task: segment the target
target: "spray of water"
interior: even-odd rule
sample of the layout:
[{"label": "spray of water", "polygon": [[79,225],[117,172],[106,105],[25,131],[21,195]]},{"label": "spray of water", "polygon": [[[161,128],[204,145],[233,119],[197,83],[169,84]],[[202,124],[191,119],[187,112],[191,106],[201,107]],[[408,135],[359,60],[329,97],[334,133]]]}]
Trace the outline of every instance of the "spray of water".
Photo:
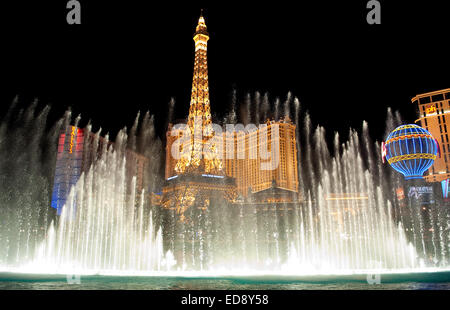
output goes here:
[{"label": "spray of water", "polygon": [[[161,188],[161,164],[162,144],[155,135],[153,117],[148,113],[138,115],[130,130],[122,129],[111,144],[108,135],[102,138],[99,131],[93,134],[90,124],[86,128],[85,156],[91,158],[90,164],[71,189],[61,215],[56,217],[48,206],[53,177],[58,135],[71,123],[79,126],[80,118],[73,119],[69,111],[51,127],[47,122],[48,106],[38,111],[36,102],[25,110],[17,110],[15,102],[0,126],[1,185],[0,192],[2,219],[0,230],[0,265],[25,271],[119,274],[201,274],[206,275],[229,274],[327,274],[365,272],[369,270],[396,272],[422,270],[422,258],[431,252],[441,267],[448,267],[448,218],[434,209],[429,210],[433,228],[431,247],[425,244],[423,213],[413,209],[407,214],[398,209],[393,190],[401,181],[381,164],[379,143],[370,140],[368,123],[362,123],[361,135],[351,129],[344,143],[337,132],[334,136],[331,152],[325,136],[325,127],[313,126],[309,114],[301,115],[300,101],[289,94],[284,104],[283,116],[293,117],[296,123],[297,145],[300,151],[299,170],[301,174],[301,200],[290,204],[269,203],[263,206],[252,203],[251,199],[230,205],[214,200],[206,210],[191,207],[187,212],[191,222],[179,222],[174,211],[151,205],[150,195]],[[257,93],[254,99],[256,115],[251,116],[251,97],[245,96],[243,116],[246,122],[262,120],[269,116],[269,102],[267,93],[262,97]],[[388,110],[387,132],[400,122],[399,114]],[[147,158],[146,173],[139,173],[135,153]],[[231,112],[227,119],[236,121],[236,95],[234,91]],[[280,102],[275,99],[273,117],[278,118]]]}]

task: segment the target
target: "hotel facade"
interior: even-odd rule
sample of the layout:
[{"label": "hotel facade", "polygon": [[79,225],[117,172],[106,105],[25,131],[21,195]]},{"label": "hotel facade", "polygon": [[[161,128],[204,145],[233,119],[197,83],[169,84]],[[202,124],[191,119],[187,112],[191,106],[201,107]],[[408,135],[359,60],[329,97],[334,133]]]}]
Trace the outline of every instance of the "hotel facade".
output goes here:
[{"label": "hotel facade", "polygon": [[[194,205],[196,199],[201,200],[205,190],[218,192],[229,203],[243,202],[251,197],[254,202],[256,197],[260,197],[258,202],[293,202],[298,200],[299,185],[298,172],[298,154],[296,136],[296,127],[288,117],[279,120],[267,119],[263,124],[253,125],[231,124],[220,126],[212,123],[209,96],[207,54],[207,42],[209,38],[204,18],[200,16],[194,35],[195,50],[194,70],[189,115],[185,124],[169,124],[166,134],[166,147],[165,176],[166,184],[163,188],[162,205],[169,209],[176,209],[180,215],[190,206]],[[205,202],[200,202],[201,208],[207,208],[210,199]],[[206,196],[216,196],[208,193]]]},{"label": "hotel facade", "polygon": [[[114,143],[97,134],[92,132],[86,128],[81,128],[74,126],[69,126],[59,134],[54,180],[51,203],[51,207],[56,209],[57,215],[60,215],[69,195],[71,188],[75,186],[83,173],[87,173],[91,167],[93,163],[112,147]],[[129,177],[136,177],[135,189],[138,194],[149,185],[146,182],[145,174],[149,166],[149,158],[128,149],[125,151],[126,163],[125,170]],[[132,189],[128,188],[129,192]]]},{"label": "hotel facade", "polygon": [[439,145],[440,156],[437,156],[433,165],[424,177],[427,182],[440,182],[450,178],[450,142],[449,138],[450,122],[450,88],[441,90],[420,94],[417,95],[411,99],[412,103],[417,105],[419,117],[416,121],[422,127],[428,130],[436,140]]},{"label": "hotel facade", "polygon": [[[218,148],[221,154],[218,159],[222,161],[222,169],[221,174],[235,179],[237,193],[243,197],[268,189],[275,185],[278,188],[298,194],[298,179],[297,144],[295,134],[295,125],[289,120],[283,120],[277,121],[269,120],[263,126],[245,130],[243,125],[239,130],[228,133],[220,133],[219,143],[222,144]],[[179,173],[176,168],[178,161],[173,155],[173,147],[176,140],[181,138],[179,134],[173,134],[173,127],[170,123],[167,133],[165,179],[176,177]]]}]

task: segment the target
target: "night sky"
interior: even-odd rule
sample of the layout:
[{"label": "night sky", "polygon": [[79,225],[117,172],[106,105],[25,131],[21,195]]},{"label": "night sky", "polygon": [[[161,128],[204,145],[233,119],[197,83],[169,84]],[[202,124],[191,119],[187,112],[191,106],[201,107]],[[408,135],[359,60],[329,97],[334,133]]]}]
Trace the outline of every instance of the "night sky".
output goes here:
[{"label": "night sky", "polygon": [[51,116],[55,121],[70,106],[76,115],[80,113],[85,123],[91,118],[94,125],[114,134],[124,126],[131,126],[138,111],[149,111],[156,116],[159,134],[164,133],[169,99],[176,98],[176,118],[185,118],[188,112],[194,56],[193,33],[202,7],[210,35],[208,51],[211,108],[213,115],[221,118],[228,109],[233,87],[241,101],[247,92],[268,92],[272,102],[278,96],[282,102],[289,91],[299,98],[303,109],[309,111],[315,124],[324,124],[330,134],[337,130],[345,136],[350,126],[359,130],[363,119],[368,121],[373,139],[383,139],[386,110],[388,106],[400,111],[406,123],[416,119],[415,107],[410,100],[416,94],[450,87],[449,34],[448,8],[436,2],[425,1],[415,4],[396,1],[381,1],[382,25],[367,25],[366,20],[366,0],[344,1],[295,1],[295,6],[278,1],[268,3],[254,2],[213,1],[200,4],[166,1],[164,6],[148,1],[80,1],[82,25],[67,25],[65,1],[15,1],[1,8],[0,24],[2,45],[0,73],[2,78],[0,87],[1,115],[5,112],[15,95],[19,95],[21,105],[27,106],[35,97],[39,99],[40,105],[49,104],[53,107]]}]

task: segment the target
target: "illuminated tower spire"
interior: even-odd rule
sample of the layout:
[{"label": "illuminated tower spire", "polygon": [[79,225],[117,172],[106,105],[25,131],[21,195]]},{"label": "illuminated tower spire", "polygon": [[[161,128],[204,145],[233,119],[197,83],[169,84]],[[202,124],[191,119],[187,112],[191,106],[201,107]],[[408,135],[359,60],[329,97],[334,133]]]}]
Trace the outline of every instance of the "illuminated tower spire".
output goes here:
[{"label": "illuminated tower spire", "polygon": [[201,14],[197,24],[193,39],[195,43],[195,55],[193,79],[189,113],[187,124],[191,134],[189,147],[183,150],[181,159],[177,163],[175,170],[180,173],[186,172],[219,173],[222,169],[222,161],[216,157],[217,150],[212,141],[213,136],[210,107],[208,79],[207,52],[207,44],[209,36],[203,15]]},{"label": "illuminated tower spire", "polygon": [[[193,80],[188,122],[188,125],[194,133],[197,126],[208,127],[211,125],[211,120],[209,96],[208,76],[207,59],[207,42],[209,38],[205,21],[202,15],[200,16],[193,39],[195,43],[195,56]],[[196,117],[201,118],[201,123],[197,124],[195,120]]]}]

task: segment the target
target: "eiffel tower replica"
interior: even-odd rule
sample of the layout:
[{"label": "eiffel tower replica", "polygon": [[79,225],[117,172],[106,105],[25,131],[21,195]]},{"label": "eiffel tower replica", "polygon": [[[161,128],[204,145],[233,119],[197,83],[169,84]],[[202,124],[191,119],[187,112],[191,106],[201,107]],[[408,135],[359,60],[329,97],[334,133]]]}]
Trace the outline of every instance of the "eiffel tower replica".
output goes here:
[{"label": "eiffel tower replica", "polygon": [[218,156],[219,148],[223,146],[223,136],[214,136],[210,110],[207,57],[207,44],[209,36],[203,15],[201,13],[193,38],[195,45],[195,60],[189,114],[186,127],[178,132],[184,139],[184,143],[180,143],[180,151],[175,168],[177,175],[165,180],[161,204],[165,209],[174,209],[182,222],[191,220],[186,216],[186,211],[191,208],[207,210],[211,203],[232,202],[237,197],[235,179],[224,175],[222,158]]}]

